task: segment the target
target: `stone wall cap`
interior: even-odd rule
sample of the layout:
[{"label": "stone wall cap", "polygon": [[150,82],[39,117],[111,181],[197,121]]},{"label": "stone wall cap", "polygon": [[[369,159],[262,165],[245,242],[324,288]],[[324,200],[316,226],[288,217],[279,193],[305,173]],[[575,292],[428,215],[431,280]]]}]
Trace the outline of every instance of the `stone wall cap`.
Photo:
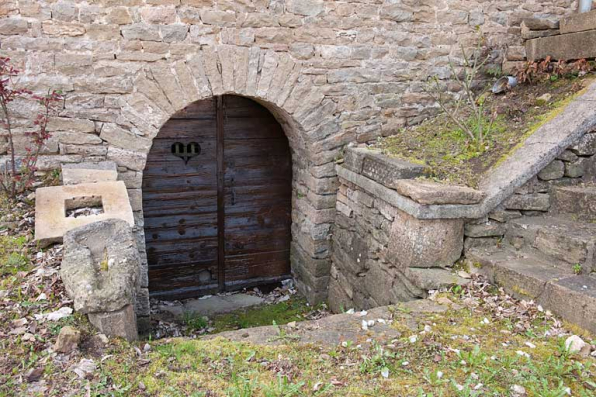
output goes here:
[{"label": "stone wall cap", "polygon": [[468,187],[451,185],[424,180],[398,180],[391,187],[396,190],[399,194],[406,196],[421,204],[476,204],[482,201],[486,195],[485,193]]},{"label": "stone wall cap", "polygon": [[579,32],[583,31],[592,30],[596,30],[596,10],[592,10],[592,11],[584,13],[573,14],[569,16],[562,18],[560,22],[560,29],[562,34]]}]

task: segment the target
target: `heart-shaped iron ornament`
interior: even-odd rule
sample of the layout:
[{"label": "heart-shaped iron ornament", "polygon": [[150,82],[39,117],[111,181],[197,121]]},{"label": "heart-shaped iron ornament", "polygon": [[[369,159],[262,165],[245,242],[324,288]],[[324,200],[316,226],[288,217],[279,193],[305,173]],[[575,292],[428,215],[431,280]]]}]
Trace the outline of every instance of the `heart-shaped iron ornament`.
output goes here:
[{"label": "heart-shaped iron ornament", "polygon": [[179,142],[175,142],[177,143],[172,144],[171,149],[172,154],[177,157],[181,158],[188,165],[189,160],[197,156],[201,153],[201,146],[196,142],[191,142],[185,145],[186,144]]}]

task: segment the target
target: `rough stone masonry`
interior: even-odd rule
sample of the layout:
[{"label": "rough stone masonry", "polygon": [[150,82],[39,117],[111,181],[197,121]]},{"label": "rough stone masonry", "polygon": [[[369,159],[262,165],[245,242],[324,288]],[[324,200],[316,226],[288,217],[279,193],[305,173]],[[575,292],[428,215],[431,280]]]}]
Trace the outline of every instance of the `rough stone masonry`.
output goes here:
[{"label": "rough stone masonry", "polygon": [[[300,289],[313,301],[325,300],[330,269],[330,236],[335,214],[337,179],[333,163],[348,142],[360,142],[395,133],[402,126],[418,122],[434,112],[433,102],[425,92],[425,82],[430,76],[449,77],[449,58],[457,59],[461,46],[472,47],[478,38],[477,27],[485,34],[497,63],[505,49],[521,46],[520,23],[525,17],[556,18],[571,12],[578,2],[569,0],[464,0],[363,0],[359,1],[285,0],[236,1],[232,0],[3,0],[0,4],[0,55],[10,57],[22,73],[18,84],[39,93],[58,88],[67,96],[60,114],[51,121],[52,138],[45,147],[39,165],[42,170],[58,168],[61,163],[108,160],[118,163],[119,178],[126,183],[136,217],[139,245],[143,255],[141,182],[147,154],[160,128],[173,113],[196,100],[226,93],[252,97],[268,107],[284,127],[293,152],[294,166],[293,233],[293,271],[298,275]],[[26,144],[24,133],[33,128],[34,103],[14,102],[17,151],[22,154]],[[6,139],[0,131],[0,156],[7,154]],[[147,277],[141,274],[142,286],[139,296],[147,295]],[[149,313],[147,303],[136,310],[141,318]]]}]

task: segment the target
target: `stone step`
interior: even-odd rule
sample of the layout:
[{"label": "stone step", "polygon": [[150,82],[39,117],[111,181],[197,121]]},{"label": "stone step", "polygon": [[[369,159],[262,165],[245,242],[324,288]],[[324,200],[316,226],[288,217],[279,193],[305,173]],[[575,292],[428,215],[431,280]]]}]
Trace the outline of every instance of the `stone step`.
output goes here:
[{"label": "stone step", "polygon": [[489,249],[472,249],[467,252],[466,258],[471,264],[471,269],[488,277],[490,281],[501,286],[510,294],[520,299],[534,300],[545,308],[550,310],[565,320],[573,323],[593,333],[596,333],[596,275],[576,275],[568,268],[547,260],[540,256],[526,250],[518,251],[510,247],[495,248]]},{"label": "stone step", "polygon": [[596,242],[596,224],[581,222],[569,218],[553,216],[538,216],[534,217],[526,216],[510,221],[505,237],[506,241],[517,249],[524,249],[531,248],[536,250],[571,269],[577,264],[581,265],[582,272],[588,273],[594,269],[594,253]]},{"label": "stone step", "polygon": [[553,188],[552,197],[551,212],[561,214],[572,214],[577,216],[578,220],[587,221],[592,221],[596,220],[596,185],[592,184],[584,184],[575,186],[559,187]]}]

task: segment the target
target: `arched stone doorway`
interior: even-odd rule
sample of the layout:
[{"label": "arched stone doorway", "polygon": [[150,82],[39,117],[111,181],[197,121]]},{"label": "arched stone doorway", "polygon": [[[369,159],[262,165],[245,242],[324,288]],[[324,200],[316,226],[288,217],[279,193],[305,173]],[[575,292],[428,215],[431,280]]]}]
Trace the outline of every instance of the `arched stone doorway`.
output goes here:
[{"label": "arched stone doorway", "polygon": [[195,102],[178,112],[165,123],[153,141],[143,176],[143,213],[149,275],[149,288],[151,295],[163,299],[179,299],[232,290],[278,281],[290,277],[292,166],[290,148],[282,127],[266,108],[247,98],[231,95],[223,95]]}]

